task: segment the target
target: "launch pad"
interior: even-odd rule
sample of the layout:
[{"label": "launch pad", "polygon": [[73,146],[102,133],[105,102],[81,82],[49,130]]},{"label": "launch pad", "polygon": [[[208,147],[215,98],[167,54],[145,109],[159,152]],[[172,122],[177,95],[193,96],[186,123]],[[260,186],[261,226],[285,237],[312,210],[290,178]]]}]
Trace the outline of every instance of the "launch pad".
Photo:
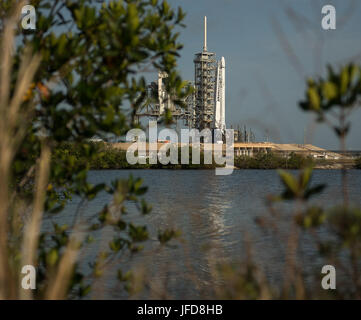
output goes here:
[{"label": "launch pad", "polygon": [[216,59],[216,54],[208,51],[207,44],[207,19],[205,16],[204,21],[204,43],[202,52],[195,54],[194,63],[195,69],[194,82],[188,82],[193,88],[193,93],[184,99],[185,108],[177,105],[173,101],[172,97],[167,91],[163,81],[168,75],[163,72],[158,72],[158,81],[150,83],[147,94],[150,98],[156,96],[156,99],[148,99],[149,102],[136,115],[138,122],[141,117],[146,117],[155,120],[159,120],[164,114],[166,110],[170,110],[175,121],[183,120],[185,125],[190,128],[194,128],[200,131],[207,128],[212,130],[216,129],[220,130],[224,133],[226,128],[225,115],[225,59],[223,56],[218,62]]}]

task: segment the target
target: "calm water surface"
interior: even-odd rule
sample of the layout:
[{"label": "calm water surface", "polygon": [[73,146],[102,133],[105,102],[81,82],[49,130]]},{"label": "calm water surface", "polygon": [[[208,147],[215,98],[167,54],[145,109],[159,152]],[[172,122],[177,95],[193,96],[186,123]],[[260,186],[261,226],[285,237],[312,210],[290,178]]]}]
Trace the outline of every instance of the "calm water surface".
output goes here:
[{"label": "calm water surface", "polygon": [[[282,267],[285,260],[282,243],[269,232],[262,231],[254,222],[255,218],[269,215],[265,203],[266,195],[282,193],[282,186],[275,170],[238,170],[229,176],[216,176],[214,170],[110,170],[90,172],[90,182],[95,183],[107,182],[119,178],[126,178],[131,174],[135,177],[141,177],[149,188],[145,198],[153,207],[152,213],[145,217],[139,217],[134,207],[130,206],[129,218],[139,224],[147,224],[152,240],[147,243],[143,254],[129,259],[125,257],[116,261],[106,277],[97,284],[98,292],[102,292],[104,298],[119,299],[127,296],[114,279],[114,271],[121,268],[125,271],[131,267],[141,274],[145,274],[152,288],[144,297],[157,298],[164,297],[190,299],[206,297],[215,282],[211,271],[215,264],[243,259],[245,252],[245,243],[249,244],[255,260],[265,271],[268,279],[272,282],[280,281],[283,271]],[[330,207],[341,202],[341,172],[334,170],[319,170],[314,172],[312,184],[326,183],[329,187],[312,201]],[[174,242],[174,247],[159,250],[156,241],[157,229],[175,228],[182,231],[182,242]],[[349,197],[356,205],[361,206],[361,170],[350,170],[349,175]],[[315,257],[312,243],[305,236],[301,240],[305,266],[311,270],[321,268],[323,263]],[[111,201],[111,197],[104,193],[82,208],[84,216],[89,216],[102,209],[104,205]],[[96,246],[106,248],[106,241],[115,236],[112,230],[108,229],[97,235]],[[66,209],[67,216],[72,217],[80,201],[75,198]],[[87,259],[94,257],[94,247],[87,252]],[[278,225],[286,232],[288,219]],[[282,209],[291,210],[286,204]]]}]

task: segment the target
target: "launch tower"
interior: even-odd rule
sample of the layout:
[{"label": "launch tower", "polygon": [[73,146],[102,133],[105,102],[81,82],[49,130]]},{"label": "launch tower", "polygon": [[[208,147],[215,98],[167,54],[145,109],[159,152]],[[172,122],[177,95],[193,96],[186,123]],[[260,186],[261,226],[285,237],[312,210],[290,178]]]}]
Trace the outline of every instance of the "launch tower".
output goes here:
[{"label": "launch tower", "polygon": [[194,63],[195,65],[195,88],[196,92],[195,111],[196,116],[195,123],[195,128],[199,130],[206,128],[211,128],[214,121],[215,99],[214,101],[215,91],[216,72],[217,66],[216,57],[215,53],[208,52],[207,47],[207,19],[205,16],[204,21],[204,42],[203,51],[195,55]]},{"label": "launch tower", "polygon": [[204,21],[204,44],[202,52],[195,55],[194,63],[195,67],[195,129],[202,130],[206,128],[213,129],[225,129],[225,60],[223,56],[220,61],[217,62],[215,53],[208,52],[207,45],[207,19],[205,16]]}]

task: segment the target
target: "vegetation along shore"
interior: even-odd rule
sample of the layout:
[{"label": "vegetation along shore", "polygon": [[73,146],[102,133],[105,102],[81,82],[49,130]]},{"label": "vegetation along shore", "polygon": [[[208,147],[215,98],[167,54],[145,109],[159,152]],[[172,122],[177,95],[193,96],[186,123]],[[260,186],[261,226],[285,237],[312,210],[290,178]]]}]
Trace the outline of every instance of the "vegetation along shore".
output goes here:
[{"label": "vegetation along shore", "polygon": [[[59,146],[53,156],[55,161],[57,155],[65,153],[81,166],[85,166],[93,170],[116,169],[215,169],[218,165],[214,162],[211,164],[204,164],[203,159],[203,154],[201,153],[201,164],[191,164],[191,149],[190,152],[190,164],[176,164],[163,165],[160,163],[154,164],[150,164],[147,158],[147,164],[139,164],[133,165],[129,164],[126,158],[126,151],[114,147],[110,144],[102,142],[91,142],[80,144],[66,142]],[[264,170],[271,169],[301,169],[311,165],[316,169],[340,169],[344,168],[351,169],[361,169],[361,158],[345,160],[327,159],[314,159],[311,157],[307,157],[293,153],[286,157],[272,153],[264,154],[260,153],[253,157],[247,156],[241,156],[235,157],[234,162],[235,169],[260,169]],[[97,149],[92,157],[88,158],[89,149]]]}]

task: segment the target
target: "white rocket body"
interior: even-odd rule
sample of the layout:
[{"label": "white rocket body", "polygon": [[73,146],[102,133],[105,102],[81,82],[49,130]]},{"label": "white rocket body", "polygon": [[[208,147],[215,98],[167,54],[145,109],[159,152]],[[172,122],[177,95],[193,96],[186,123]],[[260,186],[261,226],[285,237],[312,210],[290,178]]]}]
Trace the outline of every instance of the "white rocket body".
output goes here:
[{"label": "white rocket body", "polygon": [[216,79],[215,102],[214,126],[215,129],[219,129],[223,131],[226,129],[225,116],[225,58],[223,57],[218,61],[217,68]]}]

